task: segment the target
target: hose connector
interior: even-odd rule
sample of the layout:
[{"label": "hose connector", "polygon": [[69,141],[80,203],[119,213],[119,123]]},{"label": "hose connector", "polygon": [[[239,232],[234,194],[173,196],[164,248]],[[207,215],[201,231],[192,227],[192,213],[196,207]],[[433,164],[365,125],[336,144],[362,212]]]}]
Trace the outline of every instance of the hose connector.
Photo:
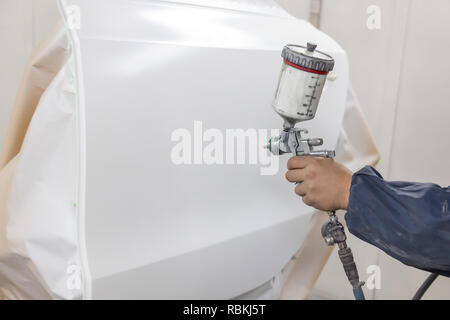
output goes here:
[{"label": "hose connector", "polygon": [[346,275],[352,286],[354,295],[356,300],[365,300],[364,294],[362,288],[365,283],[360,281],[358,272],[351,249],[346,245],[346,236],[344,226],[339,222],[337,217],[333,211],[329,215],[329,221],[322,226],[321,233],[327,245],[331,246],[337,243],[338,247],[338,255],[342,263]]}]

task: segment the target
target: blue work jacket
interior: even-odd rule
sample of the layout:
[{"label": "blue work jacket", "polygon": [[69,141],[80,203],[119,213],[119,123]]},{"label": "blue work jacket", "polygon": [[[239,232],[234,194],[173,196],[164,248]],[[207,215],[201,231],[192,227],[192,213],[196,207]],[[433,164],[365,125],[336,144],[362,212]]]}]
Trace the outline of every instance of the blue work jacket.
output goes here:
[{"label": "blue work jacket", "polygon": [[348,210],[345,217],[349,231],[359,238],[379,248],[396,259],[407,265],[446,276],[450,276],[450,187],[443,188],[436,184],[395,181],[391,182],[385,181],[379,173],[372,167],[366,167],[353,175]]}]

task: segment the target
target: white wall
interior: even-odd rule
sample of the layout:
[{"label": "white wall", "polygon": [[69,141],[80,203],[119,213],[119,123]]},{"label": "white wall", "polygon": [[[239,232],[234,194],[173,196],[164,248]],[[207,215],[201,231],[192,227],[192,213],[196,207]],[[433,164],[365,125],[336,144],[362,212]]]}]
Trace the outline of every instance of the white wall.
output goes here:
[{"label": "white wall", "polygon": [[[382,154],[382,161],[379,168],[386,178],[423,181],[432,181],[445,185],[450,185],[450,172],[444,164],[450,162],[450,149],[446,137],[450,135],[450,126],[446,123],[450,113],[449,102],[450,92],[447,88],[450,65],[446,59],[450,52],[450,29],[447,18],[450,14],[450,2],[446,0],[434,0],[431,6],[429,0],[323,0],[321,28],[337,40],[348,51],[351,68],[351,79]],[[58,17],[55,0],[0,0],[0,40],[2,44],[0,57],[0,148],[22,72],[32,48],[57,21]],[[402,265],[374,248],[350,236],[350,242],[356,257],[362,278],[366,278],[365,269],[370,264],[379,264],[382,272],[382,289],[367,295],[377,298],[393,298],[402,299],[411,297],[422,280],[426,277],[426,273]],[[323,272],[313,293],[313,297],[338,298],[351,298],[351,293],[335,251]],[[309,14],[309,0],[276,0],[294,15],[307,20]],[[366,10],[369,5],[378,5],[381,10],[381,30],[369,30],[366,26],[367,15]],[[425,297],[432,298],[450,298],[449,280],[441,277]]]},{"label": "white wall", "polygon": [[[450,54],[450,28],[448,18],[450,14],[450,2],[446,0],[434,0],[431,6],[429,1],[414,0],[409,3],[406,34],[403,39],[403,58],[400,65],[400,80],[398,84],[395,124],[393,133],[389,165],[389,178],[395,180],[408,180],[426,182],[433,182],[446,186],[450,185],[450,171],[448,167],[450,160],[450,144],[447,139],[450,135],[450,128],[448,121],[450,114],[450,95],[449,84],[450,64],[447,58]],[[411,294],[425,277],[426,273],[402,266],[383,254],[378,261],[385,271],[383,283],[391,289],[387,291],[381,291],[379,298],[389,298],[402,296],[406,290]],[[440,277],[427,296],[429,298],[443,298],[450,299],[450,278]]]},{"label": "white wall", "polygon": [[0,41],[1,45],[0,58],[0,151],[2,146],[4,137],[11,113],[11,109],[15,99],[22,73],[33,48],[57,22],[59,18],[56,4],[56,0],[0,0]]}]

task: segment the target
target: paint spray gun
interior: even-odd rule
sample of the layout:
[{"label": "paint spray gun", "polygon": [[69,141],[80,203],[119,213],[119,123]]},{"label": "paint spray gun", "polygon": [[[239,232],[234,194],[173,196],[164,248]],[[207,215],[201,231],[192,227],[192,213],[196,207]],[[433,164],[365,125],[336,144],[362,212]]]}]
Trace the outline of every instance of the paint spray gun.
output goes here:
[{"label": "paint spray gun", "polygon": [[[315,117],[321,95],[328,75],[334,68],[334,59],[329,55],[316,50],[317,45],[308,42],[307,47],[296,45],[286,45],[282,52],[283,62],[278,85],[273,103],[273,108],[284,120],[283,128],[280,135],[270,138],[269,143],[266,147],[272,154],[279,155],[290,153],[296,156],[313,156],[331,158],[335,158],[335,151],[325,150],[316,150],[315,148],[323,145],[323,138],[306,138],[302,135],[308,135],[308,130],[295,127],[297,123],[313,119]],[[346,274],[353,288],[354,295],[357,300],[364,300],[364,295],[362,289],[364,283],[359,281],[359,275],[353,257],[352,251],[347,247],[344,226],[339,222],[335,212],[329,212],[329,221],[322,226],[322,235],[327,245],[331,246],[337,244],[339,248],[338,253]]]}]

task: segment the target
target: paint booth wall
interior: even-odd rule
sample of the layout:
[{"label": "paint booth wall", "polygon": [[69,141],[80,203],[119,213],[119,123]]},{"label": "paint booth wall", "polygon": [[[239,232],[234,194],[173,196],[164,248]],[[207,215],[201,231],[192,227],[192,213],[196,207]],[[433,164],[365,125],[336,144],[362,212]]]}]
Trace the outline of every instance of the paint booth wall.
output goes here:
[{"label": "paint booth wall", "polygon": [[59,15],[55,0],[0,0],[0,41],[1,45],[0,58],[0,151],[3,144],[3,140],[9,120],[21,77],[33,48],[39,43],[58,21]]},{"label": "paint booth wall", "polygon": [[[450,52],[448,17],[450,13],[450,2],[446,0],[434,0],[432,4],[422,0],[323,0],[320,28],[337,40],[349,54],[351,80],[360,100],[363,109],[382,154],[382,160],[378,168],[389,179],[435,182],[446,186],[450,184],[450,170],[444,165],[450,162],[450,144],[446,138],[450,135],[450,126],[446,123],[450,115],[450,92],[447,88],[450,67],[445,58]],[[0,38],[2,45],[0,64],[0,148],[4,136],[21,75],[32,49],[58,20],[58,12],[54,0],[0,0]],[[363,279],[368,278],[365,269],[371,265],[378,265],[381,270],[381,290],[367,291],[367,296],[379,299],[403,299],[411,297],[427,274],[402,265],[378,250],[352,237],[350,241]],[[336,253],[334,251],[312,294],[312,298],[351,298],[351,294]],[[309,16],[310,0],[276,0],[295,16],[305,19]],[[424,298],[450,299],[450,280],[440,277]],[[368,8],[374,5],[379,7],[381,15],[381,29],[370,30],[367,26]]]}]

